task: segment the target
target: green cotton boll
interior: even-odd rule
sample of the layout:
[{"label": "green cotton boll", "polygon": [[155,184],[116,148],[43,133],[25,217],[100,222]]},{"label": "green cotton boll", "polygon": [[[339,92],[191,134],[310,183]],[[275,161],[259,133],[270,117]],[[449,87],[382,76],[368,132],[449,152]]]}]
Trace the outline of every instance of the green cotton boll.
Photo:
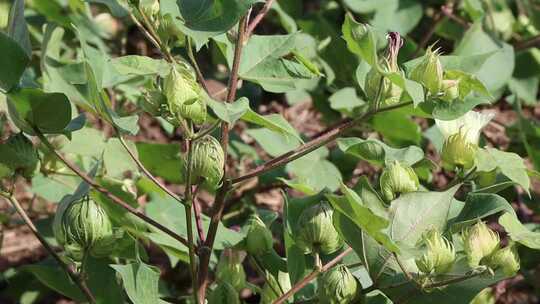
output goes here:
[{"label": "green cotton boll", "polygon": [[211,291],[208,297],[208,304],[240,304],[239,294],[232,285],[226,282],[219,282],[216,288]]},{"label": "green cotton boll", "polygon": [[272,250],[273,246],[273,236],[264,223],[257,215],[253,214],[248,220],[248,229],[246,237],[246,249],[248,253],[254,256],[260,256],[268,253]]},{"label": "green cotton boll", "polygon": [[464,169],[469,169],[473,167],[475,161],[475,157],[478,149],[477,145],[471,143],[467,141],[464,134],[461,131],[458,133],[450,136],[444,141],[441,156],[443,163],[444,167],[449,170],[452,170],[457,167]]},{"label": "green cotton boll", "polygon": [[0,151],[0,161],[5,166],[20,174],[27,179],[31,179],[38,165],[39,161],[37,151],[30,140],[22,133],[10,136]]},{"label": "green cotton boll", "polygon": [[499,248],[500,242],[498,234],[492,230],[483,222],[479,221],[478,223],[463,230],[462,235],[464,250],[467,256],[467,260],[470,267],[478,267],[484,259],[490,257]]},{"label": "green cotton boll", "polygon": [[246,274],[242,265],[240,257],[238,252],[230,249],[226,249],[222,253],[216,269],[216,276],[217,280],[222,282],[226,282],[230,284],[238,291],[242,290],[246,285]]},{"label": "green cotton boll", "polygon": [[71,202],[65,209],[59,208],[56,214],[53,225],[53,230],[55,237],[60,245],[63,246],[67,254],[75,260],[81,260],[86,252],[93,255],[106,256],[106,252],[112,248],[114,243],[114,234],[111,221],[103,208],[94,201],[87,197],[80,200]]},{"label": "green cotton boll", "polygon": [[333,210],[326,202],[321,202],[306,209],[302,212],[298,220],[298,229],[296,241],[299,247],[304,249],[305,253],[318,253],[329,254],[335,252],[343,246],[343,241],[334,226],[332,218],[333,214]]},{"label": "green cotton boll", "polygon": [[395,160],[386,167],[380,177],[380,186],[383,196],[386,201],[393,201],[399,194],[417,191],[419,188],[419,180],[414,170],[409,166],[401,164],[399,161]]},{"label": "green cotton boll", "polygon": [[140,0],[139,3],[139,7],[142,12],[148,17],[152,19],[155,16],[159,13],[160,9],[160,5],[158,0]]},{"label": "green cotton boll", "polygon": [[453,266],[456,258],[454,247],[438,230],[431,230],[423,235],[423,241],[425,245],[424,254],[419,258],[415,260],[416,264],[420,271],[426,274],[433,274],[440,275],[449,272]]},{"label": "green cotton boll", "polygon": [[514,245],[510,245],[504,248],[499,249],[491,256],[487,264],[491,268],[495,270],[500,268],[506,276],[513,276],[519,271],[520,267],[520,261],[519,256],[516,249]]},{"label": "green cotton boll", "polygon": [[164,81],[164,91],[167,98],[168,109],[173,116],[180,120],[181,118],[191,120],[196,124],[201,124],[205,122],[207,114],[206,104],[203,97],[201,87],[196,81],[194,75],[189,71],[187,67],[183,67],[178,65],[178,66],[172,68],[171,71]]},{"label": "green cotton boll", "polygon": [[318,289],[319,303],[324,304],[342,304],[355,303],[360,293],[362,287],[361,286],[356,279],[344,265],[338,265],[321,275],[318,282]]},{"label": "green cotton boll", "polygon": [[432,51],[432,46],[427,49],[426,53],[423,57],[421,62],[416,66],[412,69],[410,76],[411,79],[422,84],[428,91],[431,95],[435,95],[439,93],[442,88],[443,76],[443,68],[439,58],[440,56],[438,50]]},{"label": "green cotton boll", "polygon": [[223,150],[219,142],[214,137],[207,135],[194,142],[192,149],[192,177],[194,181],[198,178],[203,178],[210,185],[214,186],[218,185],[222,178],[224,173],[225,159]]}]

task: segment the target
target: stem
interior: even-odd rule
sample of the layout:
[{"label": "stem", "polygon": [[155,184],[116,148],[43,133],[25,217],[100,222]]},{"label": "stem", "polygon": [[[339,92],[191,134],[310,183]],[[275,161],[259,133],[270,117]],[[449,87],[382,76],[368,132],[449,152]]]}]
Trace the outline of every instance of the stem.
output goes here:
[{"label": "stem", "polygon": [[231,183],[235,184],[251,178],[256,177],[264,173],[286,164],[303,156],[333,141],[343,134],[346,131],[354,126],[359,122],[379,113],[392,110],[412,104],[412,102],[406,102],[378,109],[371,110],[359,117],[353,120],[346,121],[335,128],[320,136],[312,139],[308,142],[289,152],[283,154],[271,160],[256,168],[251,172],[239,177],[232,179]]},{"label": "stem", "polygon": [[202,221],[202,215],[199,204],[197,202],[196,198],[196,194],[194,194],[193,199],[193,209],[195,218],[196,226],[197,231],[200,243],[204,243],[205,242],[205,238],[204,229]]},{"label": "stem", "polygon": [[57,151],[39,129],[33,128],[36,135],[47,148],[59,158],[63,163],[83,180],[99,192],[103,194],[113,202],[152,226],[170,236],[186,246],[189,247],[189,243],[185,238],[181,236],[147,216],[107,190],[107,189],[97,183],[91,178]]},{"label": "stem", "polygon": [[401,261],[398,257],[396,253],[393,253],[393,255],[400,268],[407,279],[410,282],[416,285],[417,286],[422,286],[416,280],[405,268]]},{"label": "stem", "polygon": [[[199,290],[198,289],[197,266],[196,266],[194,242],[193,228],[192,207],[193,203],[192,190],[191,176],[192,170],[192,143],[189,139],[186,141],[187,147],[187,159],[186,182],[186,200],[185,211],[187,226],[187,230],[189,246],[188,245],[189,251],[190,267],[192,279],[193,297],[196,304],[205,302],[199,300],[198,294]],[[192,123],[190,122],[189,130],[192,131]]]},{"label": "stem", "polygon": [[[207,280],[210,258],[217,232],[218,225],[222,216],[226,196],[231,184],[227,177],[227,166],[225,165],[224,172],[223,185],[217,192],[214,204],[214,208],[204,247],[205,250],[200,253],[199,278],[199,298],[203,304],[207,285]],[[235,100],[238,84],[238,73],[242,51],[246,37],[247,16],[243,16],[239,22],[238,35],[236,43],[232,68],[228,86],[227,102],[231,102]],[[228,156],[229,126],[228,122],[222,122],[221,143],[223,149],[226,165]]]},{"label": "stem", "polygon": [[193,52],[192,46],[192,42],[190,37],[186,36],[186,41],[187,53],[196,73],[198,80],[205,91],[210,95],[210,93],[207,86],[203,75],[198,65]]},{"label": "stem", "polygon": [[67,263],[65,263],[48,242],[41,235],[16,198],[9,194],[2,191],[0,195],[7,199],[16,210],[26,224],[34,235],[39,241],[42,245],[52,256],[71,279],[78,287],[83,293],[87,299],[91,304],[96,303],[95,298],[83,279],[82,277],[75,273],[73,269],[71,269]]},{"label": "stem", "polygon": [[540,34],[528,39],[523,41],[517,42],[514,46],[515,50],[518,51],[524,50],[531,47],[540,47]]},{"label": "stem", "polygon": [[139,168],[152,182],[166,193],[172,198],[185,206],[186,204],[180,197],[175,194],[164,185],[158,180],[149,172],[138,158],[134,153],[128,146],[123,137],[117,128],[114,129],[120,142],[124,148]]},{"label": "stem", "polygon": [[249,25],[246,32],[246,36],[249,37],[257,26],[262,20],[268,12],[273,4],[274,0],[267,0],[265,4],[258,14],[254,17],[252,21]]},{"label": "stem", "polygon": [[314,270],[307,276],[297,283],[286,293],[273,302],[273,304],[282,304],[290,297],[300,290],[320,274],[326,272],[336,264],[347,255],[352,252],[352,248],[350,246],[333,259],[319,269]]},{"label": "stem", "polygon": [[445,16],[461,25],[463,28],[468,29],[470,26],[469,22],[454,14],[453,11],[453,4],[447,4],[449,5],[444,5],[441,7],[441,11]]}]

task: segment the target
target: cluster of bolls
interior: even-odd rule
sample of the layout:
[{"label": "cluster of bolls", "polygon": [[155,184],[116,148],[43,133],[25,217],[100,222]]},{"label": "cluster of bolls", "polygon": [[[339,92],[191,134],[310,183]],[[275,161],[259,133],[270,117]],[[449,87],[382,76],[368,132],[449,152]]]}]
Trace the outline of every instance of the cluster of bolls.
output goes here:
[{"label": "cluster of bolls", "polygon": [[[468,264],[473,269],[480,266],[487,267],[493,271],[501,269],[506,276],[512,276],[520,269],[519,257],[513,244],[500,249],[500,240],[498,234],[492,230],[483,222],[479,221],[478,223],[463,230],[461,234],[463,242],[463,249],[466,255]],[[456,253],[453,244],[439,232],[435,230],[431,230],[423,235],[424,251],[423,255],[415,260],[418,269],[425,275],[441,275],[450,272],[456,260]]]}]

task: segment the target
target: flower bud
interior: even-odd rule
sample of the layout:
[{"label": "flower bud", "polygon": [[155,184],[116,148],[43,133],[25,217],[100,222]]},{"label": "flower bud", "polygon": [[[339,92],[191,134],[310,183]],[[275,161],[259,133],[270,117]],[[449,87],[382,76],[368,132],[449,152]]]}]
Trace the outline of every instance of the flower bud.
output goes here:
[{"label": "flower bud", "polygon": [[474,111],[470,111],[458,118],[453,120],[435,120],[438,128],[445,140],[443,146],[442,155],[443,163],[447,169],[452,169],[457,166],[467,169],[474,165],[474,160],[478,146],[481,131],[495,115],[490,113],[486,114]]},{"label": "flower bud", "polygon": [[65,248],[67,254],[75,260],[81,260],[86,252],[96,256],[106,256],[111,250],[115,237],[110,219],[103,208],[89,198],[86,197],[80,200],[67,203],[67,207],[60,207],[55,216],[53,227],[54,234],[59,244]]},{"label": "flower bud", "polygon": [[254,214],[249,217],[248,223],[248,231],[246,237],[246,249],[248,253],[254,256],[259,256],[268,253],[272,250],[273,246],[273,236],[264,223],[257,215]]},{"label": "flower bud", "polygon": [[151,19],[160,12],[160,5],[158,0],[140,0],[139,5],[139,6],[141,10],[145,15],[146,16]]},{"label": "flower bud", "polygon": [[478,148],[477,145],[467,142],[463,132],[459,132],[459,133],[452,135],[445,140],[443,146],[442,150],[441,155],[443,161],[444,167],[451,170],[456,167],[459,167],[465,169],[470,169],[474,164],[476,153]]},{"label": "flower bud", "polygon": [[344,265],[339,265],[322,274],[320,277],[318,285],[318,290],[319,302],[323,304],[342,304],[353,303],[361,289],[360,285],[356,279]]},{"label": "flower bud", "polygon": [[450,102],[451,102],[456,99],[459,98],[459,80],[446,79],[442,81],[442,93],[443,93],[439,98],[445,101]]},{"label": "flower bud", "polygon": [[217,280],[223,282],[227,282],[233,286],[235,290],[239,291],[245,287],[246,283],[246,275],[240,259],[239,252],[228,249],[223,251],[223,252],[218,263],[216,273]]},{"label": "flower bud", "polygon": [[398,194],[417,191],[419,187],[419,181],[417,175],[411,167],[406,165],[402,165],[399,161],[395,160],[386,167],[380,177],[380,185],[381,191],[385,200],[390,201],[394,200]]},{"label": "flower bud", "polygon": [[423,237],[425,245],[425,252],[420,258],[415,261],[419,270],[426,274],[434,274],[438,275],[446,273],[451,270],[456,257],[453,245],[443,236],[437,230],[429,230]]},{"label": "flower bud", "polygon": [[197,124],[202,124],[206,119],[207,112],[205,103],[202,94],[201,88],[190,71],[186,68],[180,66],[172,67],[170,74],[165,78],[164,85],[164,89],[170,112],[178,119],[182,118],[191,120]]},{"label": "flower bud", "polygon": [[410,78],[415,81],[419,82],[427,89],[430,94],[434,95],[438,94],[442,87],[443,77],[443,68],[439,58],[439,53],[438,49],[433,52],[430,46],[427,50],[422,60],[411,72]]},{"label": "flower bud", "polygon": [[[366,96],[372,105],[381,106],[389,106],[397,103],[400,101],[403,89],[390,81],[386,76],[385,78],[376,67],[372,67],[366,76],[365,85],[365,90]],[[399,51],[403,43],[400,36],[397,32],[392,32],[388,34],[388,44],[387,57],[379,63],[384,71],[389,73],[394,72],[402,73],[397,63],[397,59]]]},{"label": "flower bud", "polygon": [[303,248],[306,253],[318,253],[329,254],[334,252],[343,246],[343,241],[334,226],[332,221],[333,209],[326,203],[322,202],[308,208],[303,211],[298,219],[298,235],[296,240],[299,247]]},{"label": "flower bud", "polygon": [[194,142],[192,149],[192,176],[194,179],[199,178],[203,178],[211,185],[218,185],[223,176],[225,163],[223,150],[219,142],[214,137],[207,135]]},{"label": "flower bud", "polygon": [[208,301],[209,304],[240,304],[239,295],[232,285],[226,282],[219,282],[216,288],[209,294]]},{"label": "flower bud", "polygon": [[489,228],[484,222],[480,221],[478,223],[465,229],[462,233],[463,244],[465,253],[466,253],[469,266],[474,267],[479,266],[483,259],[491,256],[499,247],[499,237],[497,233]]},{"label": "flower bud", "polygon": [[520,260],[517,251],[513,245],[511,245],[504,248],[498,250],[493,254],[489,260],[488,265],[490,268],[495,269],[501,268],[506,276],[511,276],[515,275],[520,268]]},{"label": "flower bud", "polygon": [[1,151],[0,160],[6,168],[9,168],[17,173],[19,173],[27,179],[31,178],[38,165],[38,157],[37,152],[32,143],[28,138],[21,133],[10,136],[4,145]]}]

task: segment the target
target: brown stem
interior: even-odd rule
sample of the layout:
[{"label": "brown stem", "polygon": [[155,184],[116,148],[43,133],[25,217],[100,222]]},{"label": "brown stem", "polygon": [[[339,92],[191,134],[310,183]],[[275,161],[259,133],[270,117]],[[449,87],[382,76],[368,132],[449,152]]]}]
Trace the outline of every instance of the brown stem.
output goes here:
[{"label": "brown stem", "polygon": [[37,128],[33,128],[36,135],[47,148],[58,157],[61,161],[84,181],[111,200],[113,202],[139,218],[170,236],[186,246],[189,247],[189,243],[185,238],[181,236],[147,216],[107,190],[107,189],[97,183],[91,178],[57,151],[43,134]]},{"label": "brown stem", "polygon": [[43,247],[47,250],[83,293],[87,299],[91,304],[96,303],[95,297],[93,295],[82,276],[78,275],[73,269],[69,267],[56,252],[52,247],[39,232],[18,201],[12,196],[8,193],[1,192],[0,195],[7,199],[16,210],[30,230],[39,241]]},{"label": "brown stem", "polygon": [[300,290],[319,275],[319,274],[323,273],[327,271],[335,265],[342,259],[347,255],[352,252],[352,248],[350,246],[333,259],[324,265],[319,269],[314,270],[307,276],[293,286],[290,290],[273,302],[273,304],[282,304],[290,297]]},{"label": "brown stem", "polygon": [[[186,182],[186,199],[185,212],[187,227],[188,243],[189,243],[188,247],[190,263],[190,267],[192,279],[193,296],[195,304],[204,303],[204,301],[200,301],[198,294],[198,285],[197,270],[195,252],[195,245],[193,231],[193,226],[192,209],[193,203],[191,174],[192,170],[192,144],[191,140],[186,140],[187,150],[187,159]],[[192,124],[190,121],[189,127],[190,134],[192,129]]]},{"label": "brown stem", "polygon": [[232,179],[232,185],[260,175],[299,158],[333,141],[343,134],[347,130],[354,126],[359,122],[368,118],[378,113],[392,110],[412,104],[412,102],[406,102],[395,105],[368,111],[368,112],[353,120],[347,120],[343,123],[335,128],[320,136],[312,139],[308,142],[300,146],[293,150],[283,154],[271,160],[256,168],[251,172],[239,177]]},{"label": "brown stem", "polygon": [[145,167],[139,159],[134,153],[128,146],[123,137],[120,133],[118,129],[115,128],[117,136],[120,142],[132,159],[137,165],[142,172],[157,186],[161,189],[172,198],[180,203],[184,205],[186,204],[180,197],[175,194],[164,185],[151,174]]},{"label": "brown stem", "polygon": [[518,51],[526,49],[532,47],[540,47],[540,34],[538,35],[526,40],[518,42],[514,45],[515,50]]},{"label": "brown stem", "polygon": [[273,4],[274,0],[267,0],[264,6],[263,7],[253,19],[249,26],[248,25],[246,36],[249,37],[257,26],[262,20],[268,12]]},{"label": "brown stem", "polygon": [[196,195],[194,195],[193,204],[193,208],[195,219],[197,231],[200,243],[204,243],[205,241],[205,236],[204,229],[202,221],[202,213],[199,205],[196,198]]},{"label": "brown stem", "polygon": [[[225,164],[224,172],[223,184],[218,191],[214,202],[213,211],[205,243],[200,253],[199,274],[199,291],[198,291],[200,302],[204,304],[206,289],[208,282],[207,280],[210,258],[217,232],[218,225],[223,213],[225,199],[230,187],[230,182],[227,178],[227,167]],[[238,35],[236,43],[232,68],[228,86],[227,102],[231,102],[235,99],[238,86],[238,74],[243,46],[247,37],[246,35],[247,17],[243,16],[239,22]],[[226,165],[228,156],[229,126],[228,122],[222,122],[221,143],[224,153]]]},{"label": "brown stem", "polygon": [[458,16],[453,13],[453,5],[451,4],[447,5],[443,5],[441,8],[441,12],[450,19],[456,22],[466,29],[468,29],[470,26],[469,22]]}]

